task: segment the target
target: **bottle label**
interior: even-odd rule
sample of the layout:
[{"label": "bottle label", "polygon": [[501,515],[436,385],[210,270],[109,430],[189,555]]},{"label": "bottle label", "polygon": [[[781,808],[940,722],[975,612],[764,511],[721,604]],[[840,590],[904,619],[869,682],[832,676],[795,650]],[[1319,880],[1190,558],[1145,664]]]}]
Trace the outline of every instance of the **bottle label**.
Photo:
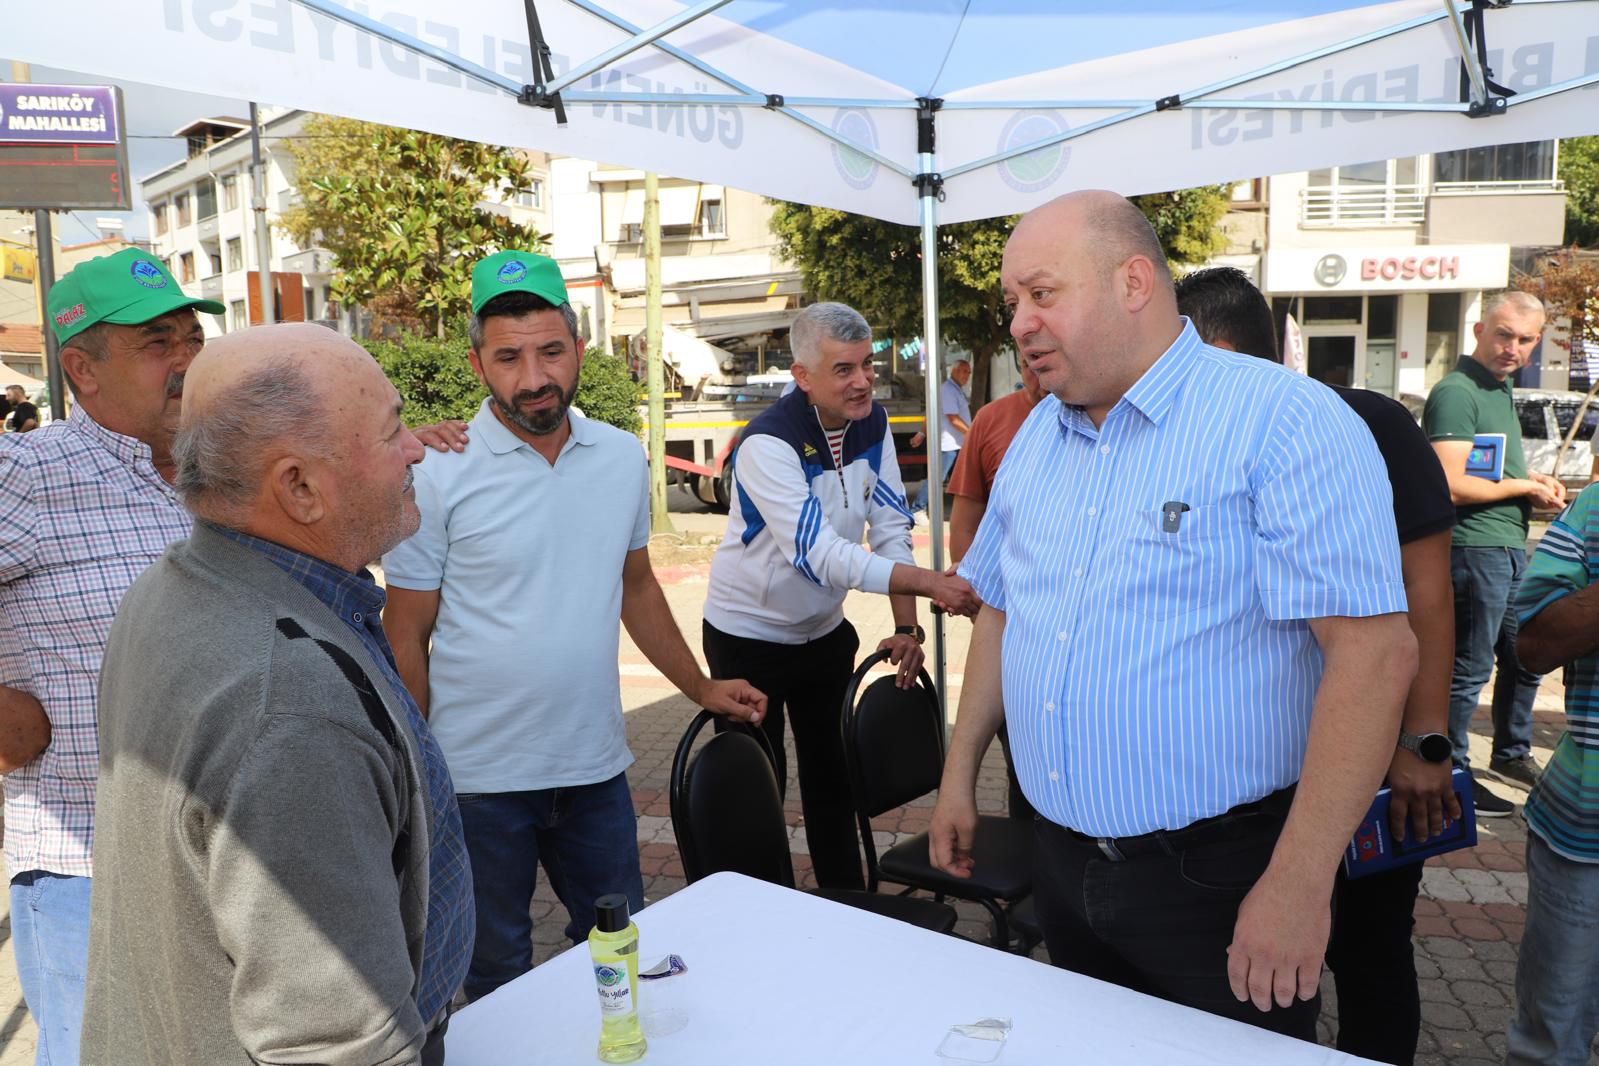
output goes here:
[{"label": "bottle label", "polygon": [[633,1006],[627,962],[618,961],[610,963],[595,963],[594,970],[602,1015],[608,1017],[619,1017],[633,1011]]}]

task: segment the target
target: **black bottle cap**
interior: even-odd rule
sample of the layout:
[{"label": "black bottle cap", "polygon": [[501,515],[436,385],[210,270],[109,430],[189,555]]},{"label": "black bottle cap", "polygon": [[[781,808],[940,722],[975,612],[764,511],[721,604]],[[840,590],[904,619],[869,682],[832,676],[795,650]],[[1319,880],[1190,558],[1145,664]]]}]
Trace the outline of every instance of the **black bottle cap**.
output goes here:
[{"label": "black bottle cap", "polygon": [[629,904],[627,896],[623,894],[609,894],[600,897],[595,901],[596,927],[602,932],[608,933],[621,931],[627,928],[630,921]]}]

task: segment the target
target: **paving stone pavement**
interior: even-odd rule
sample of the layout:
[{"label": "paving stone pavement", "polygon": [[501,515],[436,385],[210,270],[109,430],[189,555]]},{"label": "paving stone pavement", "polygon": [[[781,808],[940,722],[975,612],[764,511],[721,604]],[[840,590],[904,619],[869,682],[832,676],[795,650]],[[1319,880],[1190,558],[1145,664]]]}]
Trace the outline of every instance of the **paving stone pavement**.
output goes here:
[{"label": "paving stone pavement", "polygon": [[[1504,1061],[1506,1028],[1513,1008],[1514,971],[1524,923],[1527,885],[1524,862],[1525,825],[1517,817],[1479,821],[1479,846],[1428,861],[1416,910],[1415,949],[1423,1016],[1417,1066],[1490,1066]],[[620,667],[628,739],[636,760],[629,773],[634,795],[646,898],[655,901],[685,886],[670,821],[668,782],[675,744],[696,709],[653,669],[623,631]],[[673,518],[687,545],[658,537],[663,563],[658,568],[674,616],[698,656],[701,612],[708,573],[708,552],[695,544],[720,535],[726,519],[702,513],[674,513]],[[25,1066],[33,1061],[35,1034],[17,983],[10,939],[8,898],[0,895],[0,1066]],[[568,948],[561,934],[565,914],[542,878],[532,906],[536,964]],[[845,609],[867,649],[894,628],[886,597],[851,593]],[[1535,707],[1535,743],[1542,762],[1563,730],[1559,676],[1547,677]],[[799,887],[813,887],[790,745],[786,811]],[[880,847],[926,828],[933,804],[926,799],[872,823]],[[1007,802],[1003,766],[996,744],[984,760],[977,798],[984,813],[1002,813]],[[970,626],[952,619],[947,626],[950,703],[958,697]],[[986,915],[977,905],[957,902],[959,934],[983,943],[988,931]],[[1324,976],[1320,1042],[1332,1045],[1337,1027],[1337,1004],[1330,977]],[[1486,766],[1491,726],[1484,706],[1473,723],[1473,759]],[[1494,790],[1520,804],[1525,790],[1492,780]],[[918,528],[918,552],[926,564],[926,529]],[[648,952],[672,950],[673,945],[658,945]],[[1048,961],[1041,946],[1032,957]]]}]

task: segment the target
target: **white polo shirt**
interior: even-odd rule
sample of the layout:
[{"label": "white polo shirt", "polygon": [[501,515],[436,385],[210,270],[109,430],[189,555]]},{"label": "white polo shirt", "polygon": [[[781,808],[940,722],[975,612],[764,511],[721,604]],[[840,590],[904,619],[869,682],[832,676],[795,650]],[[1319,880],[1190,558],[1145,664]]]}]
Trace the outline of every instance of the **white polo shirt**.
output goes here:
[{"label": "white polo shirt", "polygon": [[638,440],[630,434],[571,413],[571,436],[553,466],[499,422],[486,401],[470,424],[471,442],[463,453],[430,451],[416,470],[415,491],[422,518],[419,532],[382,559],[388,585],[419,591],[442,590],[430,657],[430,720],[459,793],[519,791],[599,783],[622,771],[633,761],[625,741],[618,673],[622,572],[627,551],[647,546],[649,533],[647,464]]}]

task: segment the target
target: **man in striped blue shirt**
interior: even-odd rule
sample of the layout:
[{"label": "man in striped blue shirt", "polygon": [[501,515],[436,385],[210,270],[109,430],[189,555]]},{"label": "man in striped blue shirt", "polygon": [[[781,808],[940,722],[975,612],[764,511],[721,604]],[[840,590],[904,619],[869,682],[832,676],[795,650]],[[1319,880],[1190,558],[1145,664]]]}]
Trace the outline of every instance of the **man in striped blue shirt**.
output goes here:
[{"label": "man in striped blue shirt", "polygon": [[1121,196],[1093,191],[1071,194],[1025,216],[1008,242],[1001,278],[1018,348],[1049,393],[1020,429],[1000,469],[984,520],[960,570],[985,602],[973,632],[961,708],[931,829],[933,862],[955,874],[970,871],[977,763],[1004,718],[1024,791],[1040,814],[1035,891],[1039,921],[1055,964],[1222,1015],[1312,1040],[1335,868],[1388,765],[1398,732],[1400,708],[1415,670],[1389,487],[1374,441],[1356,415],[1327,388],[1271,363],[1206,347],[1178,312],[1163,253],[1145,218]]}]

